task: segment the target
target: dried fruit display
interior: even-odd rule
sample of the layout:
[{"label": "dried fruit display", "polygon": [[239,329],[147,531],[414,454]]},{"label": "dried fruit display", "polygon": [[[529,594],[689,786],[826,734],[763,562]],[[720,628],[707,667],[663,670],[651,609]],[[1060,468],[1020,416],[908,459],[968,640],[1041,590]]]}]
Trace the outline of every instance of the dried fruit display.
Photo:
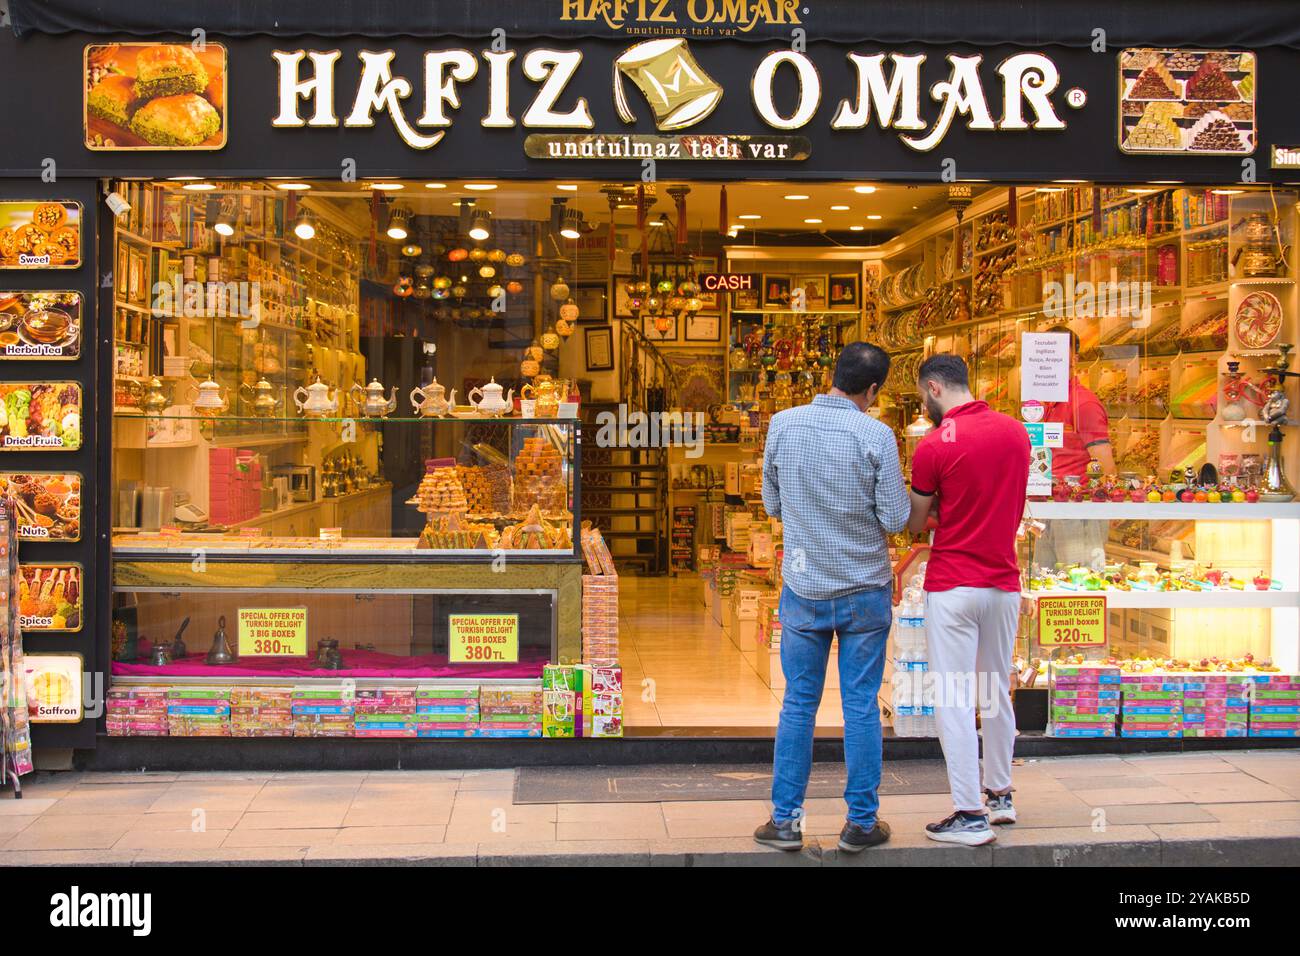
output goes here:
[{"label": "dried fruit display", "polygon": [[1186,83],[1186,99],[1192,100],[1230,101],[1240,99],[1236,88],[1224,72],[1223,68],[1215,61],[1207,58]]},{"label": "dried fruit display", "polygon": [[1128,98],[1144,100],[1176,100],[1180,98],[1179,85],[1166,68],[1160,65],[1152,65],[1144,69],[1133,84],[1128,93]]}]

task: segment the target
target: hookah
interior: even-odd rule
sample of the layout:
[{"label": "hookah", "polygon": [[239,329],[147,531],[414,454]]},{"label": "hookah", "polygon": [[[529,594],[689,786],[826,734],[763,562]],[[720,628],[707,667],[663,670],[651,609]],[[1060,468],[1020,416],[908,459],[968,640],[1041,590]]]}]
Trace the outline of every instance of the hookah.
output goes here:
[{"label": "hookah", "polygon": [[1276,382],[1262,408],[1263,421],[1271,427],[1267,437],[1268,455],[1261,483],[1259,497],[1261,501],[1274,502],[1289,502],[1295,498],[1295,490],[1285,475],[1282,453],[1283,435],[1282,426],[1297,424],[1294,420],[1288,418],[1290,402],[1284,391],[1287,378],[1300,378],[1300,373],[1289,371],[1292,344],[1279,345],[1280,354],[1275,366],[1262,370]]}]

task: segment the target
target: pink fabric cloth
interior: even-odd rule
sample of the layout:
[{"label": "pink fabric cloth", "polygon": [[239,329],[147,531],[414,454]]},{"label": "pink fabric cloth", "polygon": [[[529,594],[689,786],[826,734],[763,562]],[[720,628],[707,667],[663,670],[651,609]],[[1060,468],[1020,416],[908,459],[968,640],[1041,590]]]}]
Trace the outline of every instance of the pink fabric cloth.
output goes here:
[{"label": "pink fabric cloth", "polygon": [[344,670],[316,669],[312,660],[299,657],[268,657],[227,665],[208,665],[204,660],[206,653],[192,654],[162,667],[155,667],[145,663],[112,662],[113,676],[148,677],[200,677],[218,679],[222,677],[327,678],[439,678],[472,679],[486,678],[527,679],[540,677],[542,666],[549,661],[548,655],[520,648],[521,660],[516,663],[494,664],[450,664],[446,654],[401,656],[363,650],[342,650]]}]

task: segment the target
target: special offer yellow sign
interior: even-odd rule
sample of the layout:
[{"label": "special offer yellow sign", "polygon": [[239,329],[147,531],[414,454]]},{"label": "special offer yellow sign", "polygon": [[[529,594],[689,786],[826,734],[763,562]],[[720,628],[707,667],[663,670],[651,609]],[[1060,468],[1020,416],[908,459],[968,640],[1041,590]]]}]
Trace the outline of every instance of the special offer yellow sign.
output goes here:
[{"label": "special offer yellow sign", "polygon": [[449,618],[449,659],[450,663],[517,662],[519,658],[519,614],[451,614]]},{"label": "special offer yellow sign", "polygon": [[1039,643],[1043,646],[1104,646],[1106,642],[1106,598],[1101,595],[1055,596],[1038,598]]},{"label": "special offer yellow sign", "polygon": [[291,656],[305,657],[307,653],[307,608],[242,608],[238,609],[237,624],[238,653],[241,658],[252,657]]}]

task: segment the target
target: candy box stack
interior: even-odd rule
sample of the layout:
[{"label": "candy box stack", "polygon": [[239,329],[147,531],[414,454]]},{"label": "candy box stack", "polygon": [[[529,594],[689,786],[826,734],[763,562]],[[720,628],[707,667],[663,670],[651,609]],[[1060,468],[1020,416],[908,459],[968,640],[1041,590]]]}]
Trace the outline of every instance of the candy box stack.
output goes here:
[{"label": "candy box stack", "polygon": [[209,450],[209,504],[210,520],[222,524],[231,524],[251,519],[259,515],[261,503],[261,467],[256,455],[250,451],[231,448],[214,448]]},{"label": "candy box stack", "polygon": [[168,736],[167,688],[159,686],[115,686],[108,691],[106,702],[106,729],[110,736]]},{"label": "candy box stack", "polygon": [[355,737],[417,737],[416,689],[407,687],[382,687],[356,690],[354,711]]},{"label": "candy box stack", "polygon": [[480,724],[476,736],[483,737],[541,737],[543,728],[543,690],[538,684],[484,686],[480,688]]},{"label": "candy box stack", "polygon": [[589,573],[582,575],[582,628],[583,658],[586,663],[602,666],[616,666],[619,659],[619,578],[615,571],[612,557],[599,529],[583,529],[580,539],[584,557]]},{"label": "candy box stack", "polygon": [[1219,738],[1247,736],[1250,686],[1252,679],[1249,675],[1225,673],[1188,673],[1183,675],[1183,736]]},{"label": "candy box stack", "polygon": [[1049,698],[1051,735],[1059,737],[1115,737],[1121,687],[1120,668],[1116,666],[1084,663],[1073,665],[1052,665],[1049,671]]},{"label": "candy box stack", "polygon": [[166,700],[168,731],[169,736],[230,736],[230,687],[178,686],[168,687]]},{"label": "candy box stack", "polygon": [[1122,716],[1121,737],[1182,737],[1183,727],[1184,675],[1164,673],[1123,674],[1122,681]]},{"label": "candy box stack", "polygon": [[351,683],[333,684],[314,684],[294,686],[291,705],[294,737],[349,737],[353,735],[353,719],[355,704],[355,688]]},{"label": "candy box stack", "polygon": [[582,713],[581,736],[596,738],[614,738],[623,736],[623,692],[621,666],[597,666],[584,664],[579,669],[582,693]]},{"label": "candy box stack", "polygon": [[231,718],[231,735],[238,737],[293,737],[292,696],[293,688],[289,686],[233,686],[230,692]]},{"label": "candy box stack", "polygon": [[1255,675],[1253,689],[1249,706],[1249,737],[1300,737],[1300,675],[1268,674]]},{"label": "candy box stack", "polygon": [[424,738],[449,737],[471,737],[477,733],[480,723],[480,702],[478,685],[428,685],[417,687],[415,694],[415,717],[416,736]]},{"label": "candy box stack", "polygon": [[570,738],[580,736],[582,725],[581,690],[581,676],[577,665],[546,664],[543,668],[542,677],[543,712],[543,736],[553,738]]}]

